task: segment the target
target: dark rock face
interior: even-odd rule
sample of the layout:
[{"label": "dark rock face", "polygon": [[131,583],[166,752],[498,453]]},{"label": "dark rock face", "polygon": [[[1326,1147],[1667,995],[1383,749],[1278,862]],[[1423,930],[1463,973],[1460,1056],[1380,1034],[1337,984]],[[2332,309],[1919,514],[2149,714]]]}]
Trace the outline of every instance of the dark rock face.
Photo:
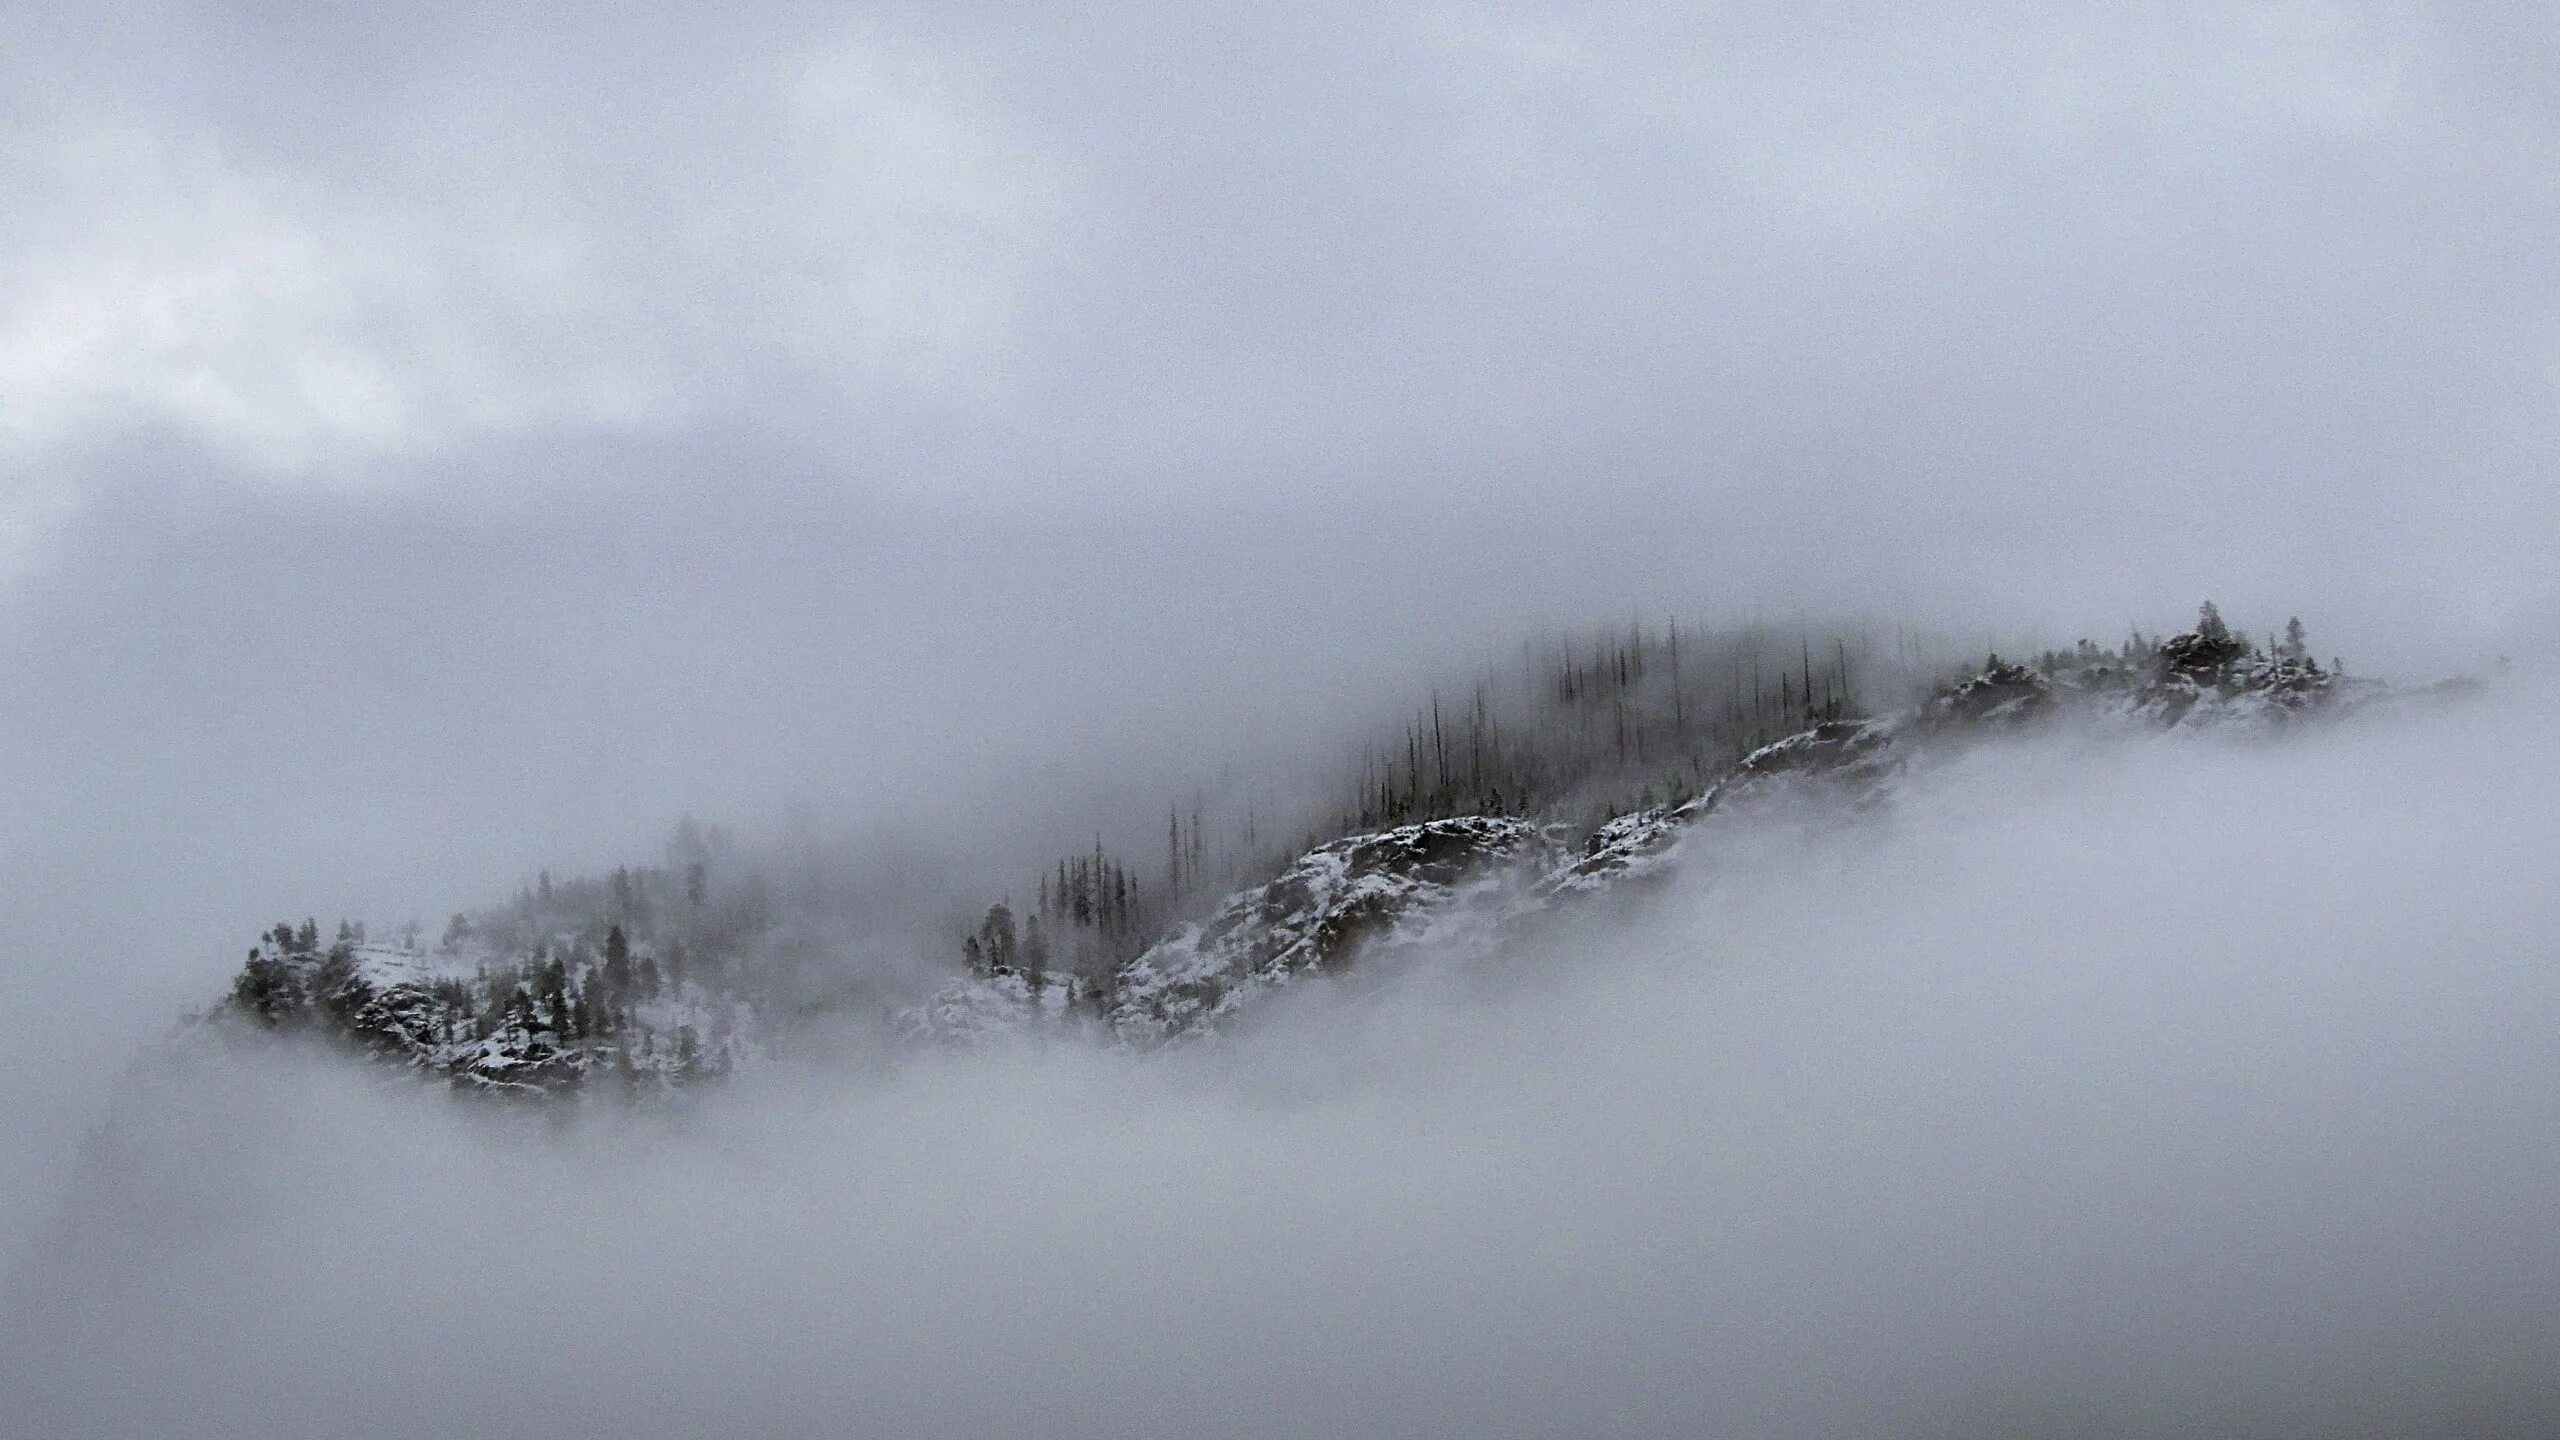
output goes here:
[{"label": "dark rock face", "polygon": [[[2205,679],[2218,677],[2251,654],[2250,647],[2231,631],[2212,602],[2201,605],[2195,629],[2163,642],[2156,657],[2165,675]],[[2298,644],[2300,633],[2298,622],[2288,633],[2291,641]]]},{"label": "dark rock face", "polygon": [[1300,974],[1342,970],[1364,956],[1430,940],[1450,948],[1492,948],[1531,915],[1666,874],[1684,842],[1709,816],[1734,813],[1813,786],[1840,787],[1853,800],[1868,798],[1899,761],[1892,728],[1870,721],[1831,721],[1745,756],[1707,795],[1618,817],[1597,828],[1579,848],[1568,845],[1560,828],[1493,816],[1437,820],[1337,841],[1309,852],[1273,881],[1232,897],[1210,920],[1150,949],[1119,975],[1111,1017],[1115,1034],[1137,1043],[1153,1043],[1219,1023],[1261,992]]},{"label": "dark rock face", "polygon": [[422,986],[401,983],[374,990],[370,988],[345,1020],[348,1033],[377,1058],[415,1065],[423,1062],[444,1040],[443,1014],[434,996]]},{"label": "dark rock face", "polygon": [[1709,816],[1729,814],[1782,793],[1831,786],[1853,805],[1869,797],[1900,761],[1893,728],[1872,720],[1827,721],[1758,749],[1742,759],[1706,794],[1676,804],[1649,808],[1612,819],[1595,830],[1572,860],[1541,878],[1535,889],[1543,897],[1562,900],[1654,879],[1671,870],[1684,839]]},{"label": "dark rock face", "polygon": [[1648,808],[1611,819],[1594,831],[1571,861],[1538,882],[1542,894],[1564,896],[1612,888],[1640,878],[1659,875],[1668,869],[1685,832],[1712,807],[1714,793],[1673,805]]},{"label": "dark rock face", "polygon": [[[1249,909],[1267,916],[1273,909],[1308,916],[1302,962],[1318,970],[1348,966],[1358,946],[1390,929],[1419,894],[1444,892],[1478,869],[1521,852],[1539,837],[1526,822],[1467,817],[1421,823],[1338,843],[1339,867],[1297,865]],[[1209,940],[1238,933],[1243,913],[1224,913],[1210,926]],[[1257,969],[1280,960],[1283,952],[1272,948],[1266,928],[1263,942],[1252,947],[1265,953]]]},{"label": "dark rock face", "polygon": [[1726,803],[1787,777],[1879,778],[1890,767],[1895,751],[1897,728],[1881,720],[1828,721],[1768,745],[1744,757],[1710,794],[1718,803]]},{"label": "dark rock face", "polygon": [[2159,659],[2169,673],[2199,677],[2215,675],[2247,656],[2249,650],[2241,641],[2217,628],[2210,632],[2201,630],[2176,636],[2162,643]]},{"label": "dark rock face", "polygon": [[1332,842],[1306,853],[1274,880],[1232,896],[1209,920],[1158,944],[1124,967],[1114,987],[1110,1019],[1114,1031],[1139,1040],[1161,1039],[1228,1014],[1250,989],[1284,983],[1297,974],[1346,968],[1371,949],[1394,945],[1411,923],[1463,898],[1471,886],[1498,889],[1497,872],[1553,854],[1558,844],[1549,829],[1520,819],[1475,816],[1428,821]]},{"label": "dark rock face", "polygon": [[2040,674],[2022,664],[1993,665],[1942,692],[1933,707],[1938,721],[1977,725],[1992,723],[2018,723],[2040,718],[2055,709],[2054,687]]}]

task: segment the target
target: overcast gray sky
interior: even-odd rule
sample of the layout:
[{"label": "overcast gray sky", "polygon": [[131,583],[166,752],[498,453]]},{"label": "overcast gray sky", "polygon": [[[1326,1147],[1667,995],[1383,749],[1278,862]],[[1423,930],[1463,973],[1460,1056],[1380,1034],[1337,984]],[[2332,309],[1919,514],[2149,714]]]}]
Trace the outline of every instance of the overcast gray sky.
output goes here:
[{"label": "overcast gray sky", "polygon": [[1906,779],[1888,824],[1817,837],[1728,826],[1635,923],[1569,916],[1510,966],[1338,994],[1301,984],[1223,1042],[1144,1055],[1070,1043],[938,1052],[868,1081],[764,1069],[687,1107],[547,1123],[316,1065],[211,1050],[140,1075],[14,1291],[0,1279],[0,1406],[26,1437],[897,1436],[2439,1436],[2548,1437],[2559,1414],[2559,1056],[2551,1042],[2560,778],[2548,689],[2249,745],[2192,733],[2111,746],[2068,735],[1993,747]]},{"label": "overcast gray sky", "polygon": [[486,879],[580,844],[615,852],[683,807],[757,809],[814,792],[880,805],[1098,754],[1205,763],[1252,731],[1287,732],[1354,684],[1543,622],[1652,611],[1866,611],[2068,635],[2171,623],[2201,594],[2262,627],[2303,611],[2327,649],[2410,669],[2522,648],[2554,611],[2560,34],[2547,6],[1552,6],[871,6],[402,8],[0,5],[0,668],[6,842],[128,851],[136,833],[241,833],[344,857],[336,877],[479,849],[405,891],[348,883],[347,904]]},{"label": "overcast gray sky", "polygon": [[[813,490],[978,511],[1078,506],[1140,525],[1237,526],[1246,507],[1360,506],[1401,527],[1487,502],[1734,527],[1784,562],[1755,564],[1700,535],[1682,558],[1702,567],[2025,570],[1985,585],[2112,620],[2155,588],[2277,593],[2352,566],[2358,591],[2492,627],[2543,601],[2554,395],[2555,33],[2548,7],[2319,4],[2042,6],[1297,5],[1212,14],[1181,6],[745,5],[708,21],[696,7],[428,7],[387,16],[328,7],[141,4],[116,11],[18,4],[4,19],[0,372],[19,564],[62,559],[59,513],[113,491],[263,490],[486,508],[648,473],[696,488],[782,474]],[[1525,522],[1487,565],[1534,564]]]},{"label": "overcast gray sky", "polygon": [[[1220,711],[1282,720],[1343,677],[1554,621],[1658,611],[1875,611],[2069,635],[2167,623],[2208,593],[2248,625],[2303,611],[2326,646],[2384,666],[2520,648],[2552,614],[2560,362],[2560,28],[2544,5],[1662,6],[1301,5],[1213,15],[1178,6],[806,5],[402,8],[147,4],[0,10],[0,648],[38,785],[103,761],[147,787],[185,734],[198,779],[282,795],[331,757],[432,771],[465,812],[511,795],[585,833],[573,791],[645,792],[635,814],[922,777],[922,786],[1120,735],[1179,695],[1206,736]],[[542,746],[602,729],[586,781]],[[849,742],[897,763],[845,765]]]}]

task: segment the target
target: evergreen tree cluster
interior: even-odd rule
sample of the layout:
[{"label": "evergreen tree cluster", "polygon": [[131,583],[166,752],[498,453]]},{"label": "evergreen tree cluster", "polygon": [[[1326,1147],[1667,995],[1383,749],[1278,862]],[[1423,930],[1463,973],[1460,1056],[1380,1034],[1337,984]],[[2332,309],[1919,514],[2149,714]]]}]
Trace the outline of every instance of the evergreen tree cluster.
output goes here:
[{"label": "evergreen tree cluster", "polygon": [[673,1082],[717,1077],[731,1062],[728,1034],[704,1034],[690,1017],[722,1013],[712,992],[692,982],[683,945],[672,941],[663,955],[635,950],[621,925],[609,922],[599,945],[542,945],[518,959],[483,959],[468,974],[428,974],[367,964],[358,940],[346,935],[323,953],[305,945],[306,932],[283,926],[252,949],[233,986],[234,1011],[265,1028],[305,1030],[348,1040],[371,1052],[452,1074],[458,1084],[565,1088],[599,1072],[633,1083],[644,1073]]},{"label": "evergreen tree cluster", "polygon": [[1319,840],[1421,820],[1483,814],[1579,820],[1690,793],[1751,749],[1822,722],[1864,713],[1860,683],[1870,672],[1898,676],[1909,661],[1883,651],[1871,637],[1751,626],[1727,630],[1634,622],[1623,628],[1529,646],[1517,671],[1480,676],[1457,705],[1434,693],[1391,738],[1364,746],[1353,792],[1330,815]]},{"label": "evergreen tree cluster", "polygon": [[1151,943],[1171,902],[1197,874],[1198,854],[1183,850],[1179,818],[1174,823],[1174,848],[1164,877],[1150,880],[1096,841],[1092,850],[1061,858],[1036,884],[1036,908],[1017,926],[1009,903],[998,902],[963,941],[963,954],[972,969],[991,974],[1017,974],[1036,985],[1053,977],[1091,982],[1102,978]]},{"label": "evergreen tree cluster", "polygon": [[316,921],[279,925],[259,939],[235,979],[228,1009],[255,1025],[345,1039],[374,1054],[450,1075],[459,1086],[500,1091],[558,1092],[600,1075],[633,1084],[711,1079],[729,1070],[744,1040],[731,1020],[757,984],[734,959],[765,922],[762,878],[745,874],[726,887],[715,878],[726,840],[687,821],[677,832],[665,865],[618,868],[601,878],[562,880],[545,870],[506,904],[453,916],[432,956],[409,947],[367,947],[362,925],[341,922],[335,943],[322,950]]}]

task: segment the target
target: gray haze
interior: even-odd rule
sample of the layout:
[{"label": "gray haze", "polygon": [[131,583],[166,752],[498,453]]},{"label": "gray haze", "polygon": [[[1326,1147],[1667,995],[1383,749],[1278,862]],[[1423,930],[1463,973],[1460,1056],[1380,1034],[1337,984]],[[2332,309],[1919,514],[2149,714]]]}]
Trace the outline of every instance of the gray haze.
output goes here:
[{"label": "gray haze", "polygon": [[692,1112],[558,1132],[379,1087],[336,1065],[183,1072],[107,1138],[22,1293],[36,1338],[12,1337],[19,1422],[44,1435],[846,1435],[2547,1434],[2560,1413],[2552,1127],[2560,1118],[2550,857],[2560,837],[2546,695],[2268,747],[2189,740],[1993,748],[1911,792],[1883,831],[1728,852],[1638,917],[1576,929],[1506,974],[1339,999],[1314,990],[1233,1043],[1144,1060],[1071,1046],[955,1055],[861,1087],[778,1074]]},{"label": "gray haze", "polygon": [[[2321,654],[2414,679],[2548,650],[2560,451],[2560,24],[2545,5],[1724,6],[1295,5],[1217,17],[1179,6],[821,5],[404,8],[395,14],[212,3],[89,7],[0,2],[0,1225],[0,1260],[33,1254],[136,1050],[218,991],[253,931],[288,915],[434,921],[531,875],[648,857],[681,814],[754,826],[799,813],[973,894],[1084,824],[1233,766],[1280,766],[1539,626],[1658,614],[1881,617],[1996,642],[2169,627],[2206,594],[2253,630],[2301,613]],[[207,1269],[104,1287],[100,1312],[154,1335],[230,1313],[272,1319],[281,1344],[358,1310],[348,1228],[276,1271],[275,1233],[229,1223],[297,1173],[409,1250],[489,1268],[560,1238],[547,1314],[632,1328],[579,1394],[660,1369],[685,1328],[637,1316],[722,1265],[782,1287],[703,1319],[701,1407],[845,1336],[899,1323],[824,1288],[874,1262],[810,1238],[823,1264],[754,1252],[758,1216],[888,1207],[842,1232],[907,1241],[903,1297],[960,1245],[971,1181],[1049,1175],[983,1215],[1004,1237],[908,1344],[1002,1335],[1018,1386],[1168,1355],[1191,1371],[1252,1302],[1322,1313],[1334,1255],[1392,1279],[1230,1381],[1278,1395],[1294,1365],[1377,1350],[1430,1306],[1495,1313],[1509,1276],[1430,1228],[1517,1240],[1546,1274],[1538,1219],[1593,1205],[1521,1118],[1590,1087],[1698,1080],[1672,1020],[1623,1068],[1414,1111],[1428,1065],[1338,1090],[1275,1133],[1217,1084],[1046,1060],[946,1077],[960,1095],[1057,1089],[1076,1126],[962,1129],[952,1172],[907,1193],[857,1158],[865,1134],[916,1166],[940,1093],[740,1107],[741,1151],[636,1152],[603,1187],[428,1116],[297,1079],[266,1100],[390,1151],[295,1142],[205,1196]],[[2521,955],[2535,881],[2427,899],[2373,881],[2447,853],[2405,843],[2445,822],[2415,778],[2359,812],[2275,810],[2266,867],[2349,865],[2285,984],[2344,954],[2383,986],[2475,952],[2386,941],[2442,904]],[[1064,1175],[1174,1188],[1198,1164],[1202,1204],[1267,1205],[1304,1244],[1216,1291],[1237,1237],[1165,1207],[1086,1253]],[[338,1342],[404,1354],[366,1404],[414,1394],[427,1367],[501,1365],[516,1331],[461,1332],[462,1299],[439,1288],[359,1320]],[[1435,1115],[1457,1143],[1527,1147],[1500,1223],[1388,1157]],[[1435,1384],[1347,1378],[1382,1414],[1467,1427],[1457,1378],[1527,1364],[1516,1333],[1450,1337]],[[2477,754],[2464,841],[2514,860],[2542,845],[2493,767],[2537,748],[2529,725]],[[621,1223],[679,1254],[666,1268],[588,1262],[547,1224],[636,1189],[662,1196]],[[2062,852],[2172,880],[2143,820],[2092,835],[2043,814]],[[2410,739],[2283,790],[2331,797],[2382,764],[2433,770],[2436,743]],[[1959,1008],[1948,1023],[1990,1057],[2044,1044],[2009,1010]],[[1415,1051],[1493,1070],[1522,1037],[1497,1021]],[[429,1202],[520,1170],[512,1229]],[[1416,1200],[1401,1228],[1361,1233],[1346,1207],[1364,1178]],[[1701,1148],[1604,1134],[1699,1194]],[[1753,1011],[1816,1064],[1810,992]],[[1956,902],[1878,881],[1877,914],[1937,925]],[[1007,1266],[1034,1272],[1022,1318],[972,1330]],[[175,1405],[225,1357],[194,1353],[133,1403]],[[2272,989],[2222,1022],[2233,1055],[2284,1014]],[[1660,1357],[1601,1328],[1577,1352],[1636,1368]],[[778,1386],[785,1430],[839,1391]],[[1029,1414],[998,1386],[943,1421]],[[1052,1341],[1068,1313],[1153,1316]],[[2043,895],[1985,869],[1950,895]],[[1692,980],[1669,1015],[1721,1015],[1714,986]],[[1606,978],[1574,1005],[1634,1004]]]}]

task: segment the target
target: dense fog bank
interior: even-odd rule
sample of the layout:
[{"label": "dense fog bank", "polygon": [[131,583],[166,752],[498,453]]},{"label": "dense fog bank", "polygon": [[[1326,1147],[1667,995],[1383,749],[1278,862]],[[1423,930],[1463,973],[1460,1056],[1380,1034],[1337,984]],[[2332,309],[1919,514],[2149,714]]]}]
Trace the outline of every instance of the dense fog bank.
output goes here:
[{"label": "dense fog bank", "polygon": [[2545,1430],[2560,1408],[2554,1213],[2560,1058],[2551,1045],[2560,781],[2533,694],[2383,717],[2271,744],[2197,738],[1991,746],[1914,781],[1879,827],[1794,832],[1700,863],[1654,902],[1579,926],[1500,968],[1336,995],[1311,987],[1230,1041],[1146,1059],[1062,1044],[929,1056],[884,1076],[780,1071],[677,1112],[556,1126],[372,1084],[337,1063],[249,1059],[135,1083],[48,1243],[12,1281],[6,1405],[28,1434],[1155,1434],[2226,1433],[2233,1428]]}]

